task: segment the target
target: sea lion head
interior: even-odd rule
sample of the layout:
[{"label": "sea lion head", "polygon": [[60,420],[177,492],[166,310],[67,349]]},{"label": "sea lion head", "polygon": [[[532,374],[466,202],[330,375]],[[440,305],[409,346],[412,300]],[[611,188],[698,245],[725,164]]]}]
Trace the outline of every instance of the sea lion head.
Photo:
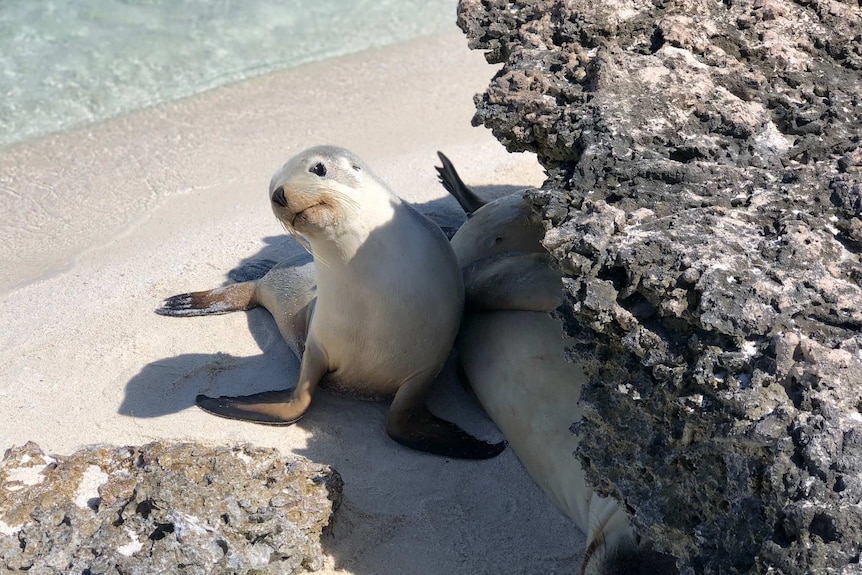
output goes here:
[{"label": "sea lion head", "polygon": [[322,237],[332,239],[366,219],[363,213],[376,206],[391,204],[392,195],[387,188],[358,156],[345,149],[333,146],[319,146],[305,150],[288,161],[272,178],[269,191],[272,208],[276,216],[291,233],[301,235],[311,241]]}]

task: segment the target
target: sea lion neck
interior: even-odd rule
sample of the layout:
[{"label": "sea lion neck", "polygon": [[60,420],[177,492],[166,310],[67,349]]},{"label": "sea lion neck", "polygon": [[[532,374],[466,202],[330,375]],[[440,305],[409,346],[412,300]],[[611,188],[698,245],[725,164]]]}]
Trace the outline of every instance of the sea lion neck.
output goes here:
[{"label": "sea lion neck", "polygon": [[306,235],[316,260],[325,265],[334,264],[349,264],[356,256],[358,251],[369,242],[374,243],[386,242],[409,241],[409,233],[405,231],[406,220],[411,216],[399,198],[389,193],[373,202],[363,202],[354,217],[345,218],[326,228]]}]

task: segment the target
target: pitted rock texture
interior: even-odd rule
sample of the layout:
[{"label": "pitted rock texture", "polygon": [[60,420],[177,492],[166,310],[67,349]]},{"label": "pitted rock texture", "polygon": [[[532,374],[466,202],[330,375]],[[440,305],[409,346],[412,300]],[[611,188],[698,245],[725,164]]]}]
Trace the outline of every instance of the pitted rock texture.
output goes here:
[{"label": "pitted rock texture", "polygon": [[0,572],[52,574],[159,573],[205,574],[293,574],[321,568],[323,561],[319,540],[341,498],[342,480],[335,470],[299,457],[283,457],[274,450],[243,445],[234,447],[210,447],[188,443],[152,443],[138,447],[90,446],[68,456],[48,456],[33,442],[7,450],[0,464]]},{"label": "pitted rock texture", "polygon": [[684,573],[853,573],[862,571],[862,266],[862,13],[858,2],[759,0],[694,1],[460,0],[459,22],[473,48],[485,50],[489,61],[505,64],[479,97],[474,123],[485,123],[511,151],[534,150],[550,175],[542,190],[531,192],[536,214],[548,229],[543,243],[566,273],[567,304],[561,312],[579,344],[571,353],[591,362],[592,383],[582,396],[588,407],[580,456],[594,484],[624,500],[634,514],[635,527],[659,549],[675,554]]}]

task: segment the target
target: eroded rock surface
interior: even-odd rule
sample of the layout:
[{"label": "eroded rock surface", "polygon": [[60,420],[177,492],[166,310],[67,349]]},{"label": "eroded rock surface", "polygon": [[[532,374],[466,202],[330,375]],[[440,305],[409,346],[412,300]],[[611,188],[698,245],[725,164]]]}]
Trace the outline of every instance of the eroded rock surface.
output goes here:
[{"label": "eroded rock surface", "polygon": [[474,47],[504,66],[477,100],[475,123],[485,123],[511,151],[534,150],[550,177],[531,197],[547,229],[544,244],[568,276],[567,330],[581,342],[572,352],[592,361],[593,384],[583,394],[589,407],[581,457],[593,482],[627,502],[637,527],[658,549],[674,553],[687,573],[843,573],[858,570],[862,545],[862,327],[862,18],[858,2],[761,0],[705,1],[461,0],[458,21]]},{"label": "eroded rock surface", "polygon": [[106,573],[144,574],[153,573],[235,574],[258,573],[289,574],[319,569],[323,562],[319,539],[340,499],[342,480],[335,470],[299,457],[283,457],[275,450],[245,446],[215,448],[189,443],[152,443],[138,447],[90,446],[67,456],[48,456],[33,442],[7,450],[0,464],[0,572],[101,574]]}]

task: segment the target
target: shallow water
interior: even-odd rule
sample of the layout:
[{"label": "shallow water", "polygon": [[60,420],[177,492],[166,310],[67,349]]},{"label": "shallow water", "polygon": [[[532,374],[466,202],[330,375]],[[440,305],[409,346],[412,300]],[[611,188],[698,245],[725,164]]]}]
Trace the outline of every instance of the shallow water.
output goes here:
[{"label": "shallow water", "polygon": [[211,88],[275,70],[445,31],[455,31],[455,0],[60,0],[56,1],[2,0],[0,12],[0,146],[129,112],[143,107],[199,93]]}]

